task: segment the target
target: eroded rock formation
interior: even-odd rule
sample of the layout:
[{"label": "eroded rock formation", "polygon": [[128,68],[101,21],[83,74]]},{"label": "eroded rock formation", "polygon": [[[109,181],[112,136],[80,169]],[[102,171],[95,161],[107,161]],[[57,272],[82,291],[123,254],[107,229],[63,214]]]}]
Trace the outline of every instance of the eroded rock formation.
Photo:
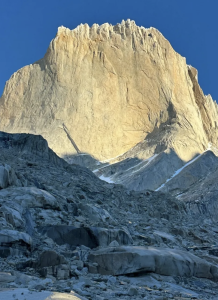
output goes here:
[{"label": "eroded rock formation", "polygon": [[170,44],[159,31],[153,28],[146,29],[135,25],[134,21],[128,20],[114,26],[107,24],[100,25],[94,24],[91,28],[86,24],[71,30],[60,26],[56,36],[51,42],[44,58],[31,65],[25,67],[14,73],[7,83],[0,101],[0,116],[1,120],[0,129],[9,132],[23,132],[40,134],[47,139],[50,147],[58,154],[62,156],[69,156],[78,152],[88,153],[101,160],[108,159],[118,156],[145,139],[146,150],[145,158],[149,157],[155,152],[160,152],[171,147],[182,160],[187,161],[207,148],[208,141],[217,144],[217,105],[210,96],[205,97],[197,81],[197,70],[186,65],[186,59],[175,52]]}]

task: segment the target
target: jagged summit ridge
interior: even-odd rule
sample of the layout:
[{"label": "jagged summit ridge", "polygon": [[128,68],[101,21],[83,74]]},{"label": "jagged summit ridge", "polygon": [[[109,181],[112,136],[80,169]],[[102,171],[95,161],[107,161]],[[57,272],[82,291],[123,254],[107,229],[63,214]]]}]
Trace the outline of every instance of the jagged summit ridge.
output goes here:
[{"label": "jagged summit ridge", "polygon": [[101,25],[97,24],[93,24],[91,27],[87,24],[81,24],[72,30],[63,26],[58,27],[57,34],[54,41],[62,36],[68,37],[75,38],[79,40],[87,39],[91,40],[95,42],[98,41],[102,42],[111,40],[115,47],[119,48],[118,44],[123,41],[126,46],[131,46],[133,49],[141,47],[146,51],[149,51],[146,46],[148,43],[153,45],[154,48],[158,46],[159,42],[157,36],[159,36],[169,43],[160,32],[156,29],[152,27],[148,28],[141,26],[137,26],[134,20],[127,19],[126,21],[122,20],[122,22],[114,25],[107,23]]},{"label": "jagged summit ridge", "polygon": [[150,27],[152,28],[146,29],[146,28],[142,26],[140,27],[136,25],[135,21],[128,19],[126,21],[122,20],[122,22],[115,25],[109,24],[110,23],[105,23],[101,25],[97,24],[93,24],[91,27],[87,24],[81,24],[74,29],[72,30],[63,26],[58,27],[58,29],[57,36],[63,34],[70,35],[76,37],[80,36],[84,38],[88,38],[93,39],[98,35],[102,36],[104,38],[110,38],[112,34],[117,34],[121,35],[122,38],[125,38],[133,34],[140,38],[143,38],[145,34],[152,30],[156,30],[157,29]]}]

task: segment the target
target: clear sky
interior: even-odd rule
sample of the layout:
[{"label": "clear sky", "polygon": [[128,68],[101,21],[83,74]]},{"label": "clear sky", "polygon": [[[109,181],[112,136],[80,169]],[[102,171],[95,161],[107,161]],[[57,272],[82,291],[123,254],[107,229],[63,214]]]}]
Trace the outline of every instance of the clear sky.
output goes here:
[{"label": "clear sky", "polygon": [[211,94],[214,100],[218,100],[218,13],[218,0],[108,0],[0,0],[0,26],[1,30],[0,49],[0,95],[2,94],[5,83],[15,71],[24,66],[34,62],[43,57],[51,40],[55,37],[57,31],[57,27],[63,25],[71,29],[82,23],[87,23],[91,26],[93,23],[102,24],[107,22],[113,25],[127,19],[135,20],[136,24],[140,26],[157,28],[170,42],[176,51],[187,58],[187,62],[199,70],[199,82],[205,94]]}]

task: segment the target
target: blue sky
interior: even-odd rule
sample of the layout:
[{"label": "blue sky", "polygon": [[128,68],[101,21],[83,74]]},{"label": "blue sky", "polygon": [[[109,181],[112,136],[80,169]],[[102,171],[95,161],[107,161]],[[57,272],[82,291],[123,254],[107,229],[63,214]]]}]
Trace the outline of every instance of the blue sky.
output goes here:
[{"label": "blue sky", "polygon": [[199,82],[205,94],[211,94],[214,99],[218,100],[218,84],[217,80],[218,64],[218,0],[124,0],[80,0],[78,1],[72,0],[0,0],[0,26],[1,30],[0,63],[0,94],[2,94],[5,83],[15,71],[24,66],[34,62],[43,57],[51,40],[56,34],[58,26],[63,25],[71,29],[82,23],[87,23],[91,25],[94,23],[102,24],[107,22],[113,24],[119,23],[123,20],[130,19],[135,20],[136,24],[145,27],[156,27],[168,39],[176,51],[187,58],[187,63],[197,68],[199,72]]}]

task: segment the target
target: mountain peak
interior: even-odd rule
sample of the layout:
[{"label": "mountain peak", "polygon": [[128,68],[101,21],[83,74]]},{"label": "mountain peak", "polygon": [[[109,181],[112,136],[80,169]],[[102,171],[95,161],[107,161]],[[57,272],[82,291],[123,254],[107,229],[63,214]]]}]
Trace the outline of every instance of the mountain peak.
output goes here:
[{"label": "mountain peak", "polygon": [[205,97],[197,81],[197,70],[191,66],[187,66],[185,58],[175,52],[170,44],[159,31],[153,28],[147,29],[136,25],[134,21],[128,19],[114,26],[107,23],[101,25],[93,24],[90,28],[89,24],[82,24],[73,30],[60,26],[56,36],[52,41],[44,58],[32,65],[24,67],[13,75],[7,83],[0,102],[1,131],[22,132],[40,134],[47,139],[50,147],[58,154],[63,157],[75,155],[78,151],[89,154],[100,160],[108,160],[126,152],[140,143],[146,148],[145,158],[166,149],[173,149],[180,159],[186,161],[191,159],[198,153],[202,153],[207,147],[208,141],[217,146],[217,123],[218,109],[211,97]]}]

